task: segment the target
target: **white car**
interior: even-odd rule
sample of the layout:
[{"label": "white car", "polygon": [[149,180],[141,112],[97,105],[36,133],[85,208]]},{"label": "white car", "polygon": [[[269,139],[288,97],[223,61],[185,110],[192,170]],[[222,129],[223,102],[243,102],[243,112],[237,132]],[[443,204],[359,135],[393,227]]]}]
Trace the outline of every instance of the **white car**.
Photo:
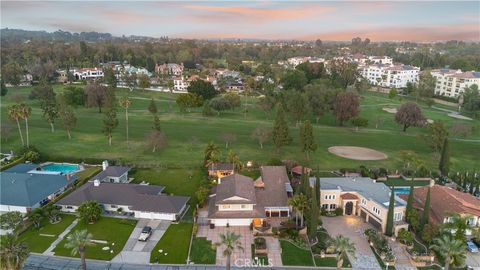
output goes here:
[{"label": "white car", "polygon": [[148,226],[145,226],[142,230],[142,231],[138,239],[140,241],[144,241],[144,242],[148,240],[148,239],[151,235],[152,231],[152,228]]}]

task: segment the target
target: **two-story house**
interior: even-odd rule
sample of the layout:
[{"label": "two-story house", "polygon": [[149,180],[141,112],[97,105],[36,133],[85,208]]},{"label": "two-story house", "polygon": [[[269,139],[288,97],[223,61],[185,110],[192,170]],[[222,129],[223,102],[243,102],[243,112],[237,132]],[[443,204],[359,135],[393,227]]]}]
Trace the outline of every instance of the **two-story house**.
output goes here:
[{"label": "two-story house", "polygon": [[[333,211],[338,208],[343,208],[343,215],[355,215],[360,217],[371,224],[381,232],[385,232],[386,228],[391,189],[384,184],[367,177],[336,177],[332,178],[320,178],[321,190],[320,188],[321,208],[327,211]],[[406,202],[399,197],[395,196],[394,215],[394,230],[396,235],[401,228],[407,229],[408,225],[405,221]],[[312,187],[315,182],[315,178],[310,178],[310,183]]]},{"label": "two-story house", "polygon": [[277,226],[283,221],[290,217],[291,210],[288,204],[288,197],[292,194],[292,189],[284,166],[261,166],[261,177],[254,181],[252,178],[238,174],[233,174],[222,178],[220,183],[216,186],[212,195],[210,195],[209,201],[208,218],[210,223],[216,226],[248,226],[252,224],[256,227],[261,227],[267,224],[273,226]]}]

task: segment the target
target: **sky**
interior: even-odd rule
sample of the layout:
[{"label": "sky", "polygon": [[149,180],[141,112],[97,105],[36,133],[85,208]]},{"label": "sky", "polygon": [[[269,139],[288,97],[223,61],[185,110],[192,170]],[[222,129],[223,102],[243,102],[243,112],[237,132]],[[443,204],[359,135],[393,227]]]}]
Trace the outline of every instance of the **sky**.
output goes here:
[{"label": "sky", "polygon": [[75,32],[89,31],[108,32],[116,36],[127,35],[137,35],[159,37],[210,39],[217,38],[291,39],[304,40],[332,40],[337,41],[350,40],[355,37],[369,38],[373,41],[399,41],[403,40],[418,41],[461,40],[480,41],[480,1],[461,2],[437,1],[433,2],[419,1],[371,1],[367,2],[355,1],[209,1],[7,1],[1,0],[1,28],[12,28],[53,31],[60,30]]}]

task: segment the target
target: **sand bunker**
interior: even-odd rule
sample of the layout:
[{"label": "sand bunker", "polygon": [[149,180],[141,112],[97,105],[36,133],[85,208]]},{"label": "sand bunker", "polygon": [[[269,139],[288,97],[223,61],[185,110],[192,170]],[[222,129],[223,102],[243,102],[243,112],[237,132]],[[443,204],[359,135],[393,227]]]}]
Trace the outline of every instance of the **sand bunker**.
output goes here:
[{"label": "sand bunker", "polygon": [[448,113],[448,116],[459,119],[466,120],[473,120],[472,118],[468,117],[458,114],[454,113],[450,113],[449,115]]},{"label": "sand bunker", "polygon": [[434,120],[430,119],[427,119],[427,123],[432,124],[434,123]]},{"label": "sand bunker", "polygon": [[362,147],[346,146],[334,146],[328,148],[328,151],[333,154],[341,157],[356,160],[381,160],[386,159],[389,157],[387,155],[381,152],[371,149]]},{"label": "sand bunker", "polygon": [[391,108],[385,107],[381,109],[389,113],[396,114],[397,112],[397,108]]}]

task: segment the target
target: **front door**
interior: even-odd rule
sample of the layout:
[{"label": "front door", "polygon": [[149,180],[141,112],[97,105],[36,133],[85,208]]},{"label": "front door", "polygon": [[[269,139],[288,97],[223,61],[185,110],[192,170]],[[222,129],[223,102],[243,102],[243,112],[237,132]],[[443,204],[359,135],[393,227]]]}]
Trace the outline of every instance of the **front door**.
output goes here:
[{"label": "front door", "polygon": [[347,202],[345,206],[345,214],[348,215],[352,215],[353,211],[353,202]]}]

